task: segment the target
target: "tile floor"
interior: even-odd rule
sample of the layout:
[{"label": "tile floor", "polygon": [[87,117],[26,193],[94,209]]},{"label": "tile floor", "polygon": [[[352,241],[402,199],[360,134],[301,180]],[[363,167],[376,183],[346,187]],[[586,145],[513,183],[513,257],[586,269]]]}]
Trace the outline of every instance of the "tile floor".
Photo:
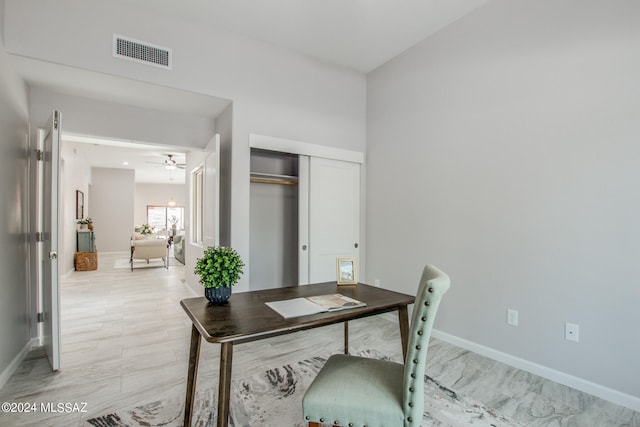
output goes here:
[{"label": "tile floor", "polygon": [[[134,270],[112,268],[116,259],[126,258],[126,253],[100,254],[98,271],[73,272],[61,280],[62,338],[61,370],[52,374],[41,350],[33,351],[0,392],[0,401],[29,402],[87,402],[86,413],[60,413],[0,414],[0,426],[79,426],[88,418],[151,401],[160,393],[184,390],[187,370],[188,347],[191,324],[179,305],[180,299],[195,296],[184,283],[184,266],[171,258],[169,270],[159,268]],[[446,386],[467,395],[504,414],[531,426],[611,427],[616,426],[640,427],[640,414],[630,410],[483,357],[434,338],[430,345],[427,373]],[[313,356],[319,349],[341,352],[343,326],[335,325],[237,346],[234,352],[234,372],[249,375],[262,371],[265,366],[279,366]],[[399,334],[393,317],[385,315],[350,323],[350,344],[355,350],[376,349],[400,362],[401,356]],[[218,346],[203,342],[198,386],[203,387],[215,380],[218,363]]]}]

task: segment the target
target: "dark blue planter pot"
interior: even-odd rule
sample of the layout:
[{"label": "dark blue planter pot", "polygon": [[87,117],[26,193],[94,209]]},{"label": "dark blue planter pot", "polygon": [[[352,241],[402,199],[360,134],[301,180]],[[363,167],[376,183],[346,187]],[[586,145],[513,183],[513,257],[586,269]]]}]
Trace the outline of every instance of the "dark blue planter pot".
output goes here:
[{"label": "dark blue planter pot", "polygon": [[227,303],[231,295],[231,287],[221,287],[219,288],[205,288],[204,291],[205,296],[211,305],[222,305]]}]

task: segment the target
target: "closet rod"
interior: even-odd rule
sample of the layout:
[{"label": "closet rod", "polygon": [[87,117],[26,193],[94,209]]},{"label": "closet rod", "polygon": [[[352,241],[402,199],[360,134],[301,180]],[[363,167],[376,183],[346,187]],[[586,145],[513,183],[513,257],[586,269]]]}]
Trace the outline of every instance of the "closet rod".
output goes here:
[{"label": "closet rod", "polygon": [[287,185],[291,185],[295,186],[298,185],[298,182],[292,181],[286,181],[274,179],[255,178],[250,178],[250,182],[259,183],[272,184]]},{"label": "closet rod", "polygon": [[290,185],[297,185],[298,178],[297,176],[285,175],[274,174],[255,172],[251,172],[250,180],[251,182],[271,184]]}]

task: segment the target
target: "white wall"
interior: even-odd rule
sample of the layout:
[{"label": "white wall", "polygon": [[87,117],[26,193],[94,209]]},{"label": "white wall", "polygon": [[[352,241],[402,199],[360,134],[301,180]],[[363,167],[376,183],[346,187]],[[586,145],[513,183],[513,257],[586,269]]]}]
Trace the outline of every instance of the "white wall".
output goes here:
[{"label": "white wall", "polygon": [[204,147],[214,133],[213,117],[201,116],[175,113],[161,110],[163,105],[159,105],[157,110],[137,107],[115,102],[107,102],[35,86],[30,90],[31,112],[31,121],[37,126],[44,127],[54,108],[62,112],[62,133],[73,133],[85,135],[98,136],[157,144],[188,147]]},{"label": "white wall", "polygon": [[219,209],[220,245],[231,246],[231,172],[231,150],[233,142],[233,105],[231,105],[219,115],[215,123],[216,131],[220,136],[220,186]]},{"label": "white wall", "polygon": [[[640,323],[640,262],[640,200],[638,196],[640,153],[640,49],[640,2],[584,0],[514,2],[509,0],[495,0],[369,74],[367,102],[367,188],[367,278],[381,280],[382,286],[413,293],[423,265],[431,262],[451,274],[452,286],[441,307],[435,328],[454,336],[564,373],[626,395],[619,399],[640,406],[640,383],[638,357],[640,350],[637,327]],[[580,324],[580,343],[564,341],[564,322]],[[506,308],[519,310],[520,326],[512,327],[506,324]]]},{"label": "white wall", "polygon": [[68,273],[74,269],[74,261],[76,249],[76,231],[77,227],[76,210],[76,191],[78,190],[84,193],[85,218],[92,216],[91,201],[89,198],[89,187],[91,183],[91,168],[85,160],[71,147],[63,143],[61,145],[61,193],[62,195],[60,217],[61,227],[59,231],[60,235],[59,248],[59,268],[60,274]]},{"label": "white wall", "polygon": [[131,234],[134,227],[133,217],[134,209],[134,179],[135,171],[128,169],[92,168],[92,183],[90,191],[91,209],[90,213],[93,220],[97,252],[110,252],[129,251]]},{"label": "white wall", "polygon": [[[31,325],[30,307],[32,303],[28,287],[29,279],[29,233],[29,176],[31,152],[29,148],[29,113],[27,88],[8,63],[4,48],[0,42],[0,200],[2,200],[2,214],[0,222],[0,277],[0,335],[2,344],[0,346],[0,388],[4,385],[30,347]],[[4,3],[0,0],[0,11]],[[0,22],[0,34],[2,34],[2,26]]]},{"label": "white wall", "polygon": [[[7,1],[7,50],[14,53],[83,69],[106,73],[233,100],[233,121],[230,172],[230,242],[249,263],[249,159],[248,134],[254,133],[360,151],[365,149],[365,78],[361,74],[321,63],[276,47],[193,22],[182,21],[176,16],[156,16],[148,9],[139,9],[124,1],[66,0],[53,3],[30,0]],[[113,58],[110,46],[113,32],[171,48],[174,55],[173,70],[168,71]],[[249,273],[245,275],[237,287],[238,291],[249,289]]]},{"label": "white wall", "polygon": [[170,200],[175,201],[177,207],[186,207],[187,193],[187,188],[186,184],[160,184],[136,183],[134,191],[134,225],[140,225],[147,222],[147,206],[151,205],[156,206],[167,206]]}]

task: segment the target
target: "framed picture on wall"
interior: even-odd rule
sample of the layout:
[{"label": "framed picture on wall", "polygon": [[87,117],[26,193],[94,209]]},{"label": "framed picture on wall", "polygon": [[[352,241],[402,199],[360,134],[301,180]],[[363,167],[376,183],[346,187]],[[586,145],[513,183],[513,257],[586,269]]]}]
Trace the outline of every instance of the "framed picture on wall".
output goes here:
[{"label": "framed picture on wall", "polygon": [[82,219],[84,216],[84,194],[82,191],[76,190],[76,219]]},{"label": "framed picture on wall", "polygon": [[355,258],[337,258],[337,281],[338,285],[357,284],[357,273],[356,262]]}]

